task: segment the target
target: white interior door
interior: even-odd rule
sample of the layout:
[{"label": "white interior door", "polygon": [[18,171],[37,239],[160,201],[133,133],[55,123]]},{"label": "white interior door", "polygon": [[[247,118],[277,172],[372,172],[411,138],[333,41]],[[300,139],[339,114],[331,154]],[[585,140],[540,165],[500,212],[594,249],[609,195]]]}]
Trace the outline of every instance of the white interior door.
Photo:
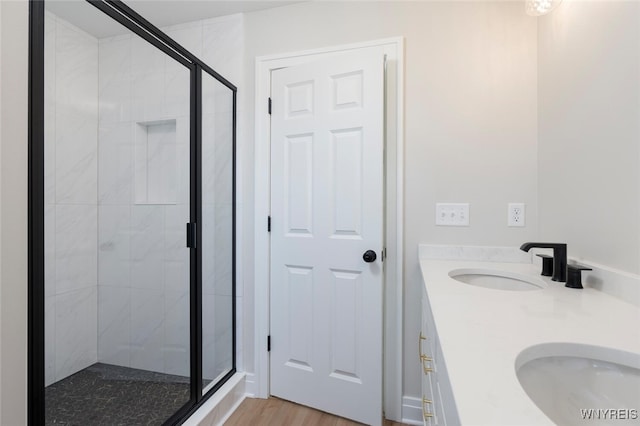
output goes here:
[{"label": "white interior door", "polygon": [[[383,277],[382,268],[383,232],[383,166],[384,58],[379,49],[363,49],[347,55],[274,71],[272,75],[271,156],[271,351],[270,363],[272,395],[368,424],[379,425],[382,420]],[[369,250],[375,252],[376,260],[366,263],[362,255]]]}]

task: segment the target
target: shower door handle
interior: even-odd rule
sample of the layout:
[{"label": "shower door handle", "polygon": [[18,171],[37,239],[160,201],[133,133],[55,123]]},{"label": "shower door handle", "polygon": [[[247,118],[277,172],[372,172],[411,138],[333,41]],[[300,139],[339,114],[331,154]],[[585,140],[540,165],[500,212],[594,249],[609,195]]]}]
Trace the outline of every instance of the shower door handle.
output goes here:
[{"label": "shower door handle", "polygon": [[196,242],[197,230],[196,223],[187,223],[186,226],[186,246],[189,248],[196,248]]}]

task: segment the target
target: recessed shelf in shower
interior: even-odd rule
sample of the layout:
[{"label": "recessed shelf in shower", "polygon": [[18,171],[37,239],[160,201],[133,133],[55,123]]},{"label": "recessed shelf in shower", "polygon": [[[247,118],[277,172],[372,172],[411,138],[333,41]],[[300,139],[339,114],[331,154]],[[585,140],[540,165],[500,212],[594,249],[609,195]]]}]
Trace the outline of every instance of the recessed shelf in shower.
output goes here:
[{"label": "recessed shelf in shower", "polygon": [[178,147],[176,137],[176,119],[172,119],[153,121],[137,122],[135,140],[135,204],[176,204],[178,197],[178,172],[179,168],[178,159]]}]

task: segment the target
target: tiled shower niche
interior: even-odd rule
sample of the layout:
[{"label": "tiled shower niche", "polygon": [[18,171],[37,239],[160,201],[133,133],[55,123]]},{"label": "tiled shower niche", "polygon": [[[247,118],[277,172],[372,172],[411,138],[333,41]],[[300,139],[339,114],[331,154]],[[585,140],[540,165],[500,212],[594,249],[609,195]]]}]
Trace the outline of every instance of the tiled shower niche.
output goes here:
[{"label": "tiled shower niche", "polygon": [[178,172],[179,168],[178,157],[178,147],[176,137],[176,120],[162,120],[151,122],[137,122],[135,132],[135,204],[176,204],[178,193]]}]

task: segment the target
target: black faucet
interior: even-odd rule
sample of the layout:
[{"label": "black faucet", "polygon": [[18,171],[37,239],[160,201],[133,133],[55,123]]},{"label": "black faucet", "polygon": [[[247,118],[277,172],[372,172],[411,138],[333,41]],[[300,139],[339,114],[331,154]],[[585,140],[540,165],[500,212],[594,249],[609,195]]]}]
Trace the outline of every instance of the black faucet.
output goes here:
[{"label": "black faucet", "polygon": [[553,274],[551,280],[561,282],[566,282],[567,276],[567,244],[563,243],[549,243],[527,242],[522,245],[520,249],[527,252],[532,248],[549,248],[553,249]]}]

